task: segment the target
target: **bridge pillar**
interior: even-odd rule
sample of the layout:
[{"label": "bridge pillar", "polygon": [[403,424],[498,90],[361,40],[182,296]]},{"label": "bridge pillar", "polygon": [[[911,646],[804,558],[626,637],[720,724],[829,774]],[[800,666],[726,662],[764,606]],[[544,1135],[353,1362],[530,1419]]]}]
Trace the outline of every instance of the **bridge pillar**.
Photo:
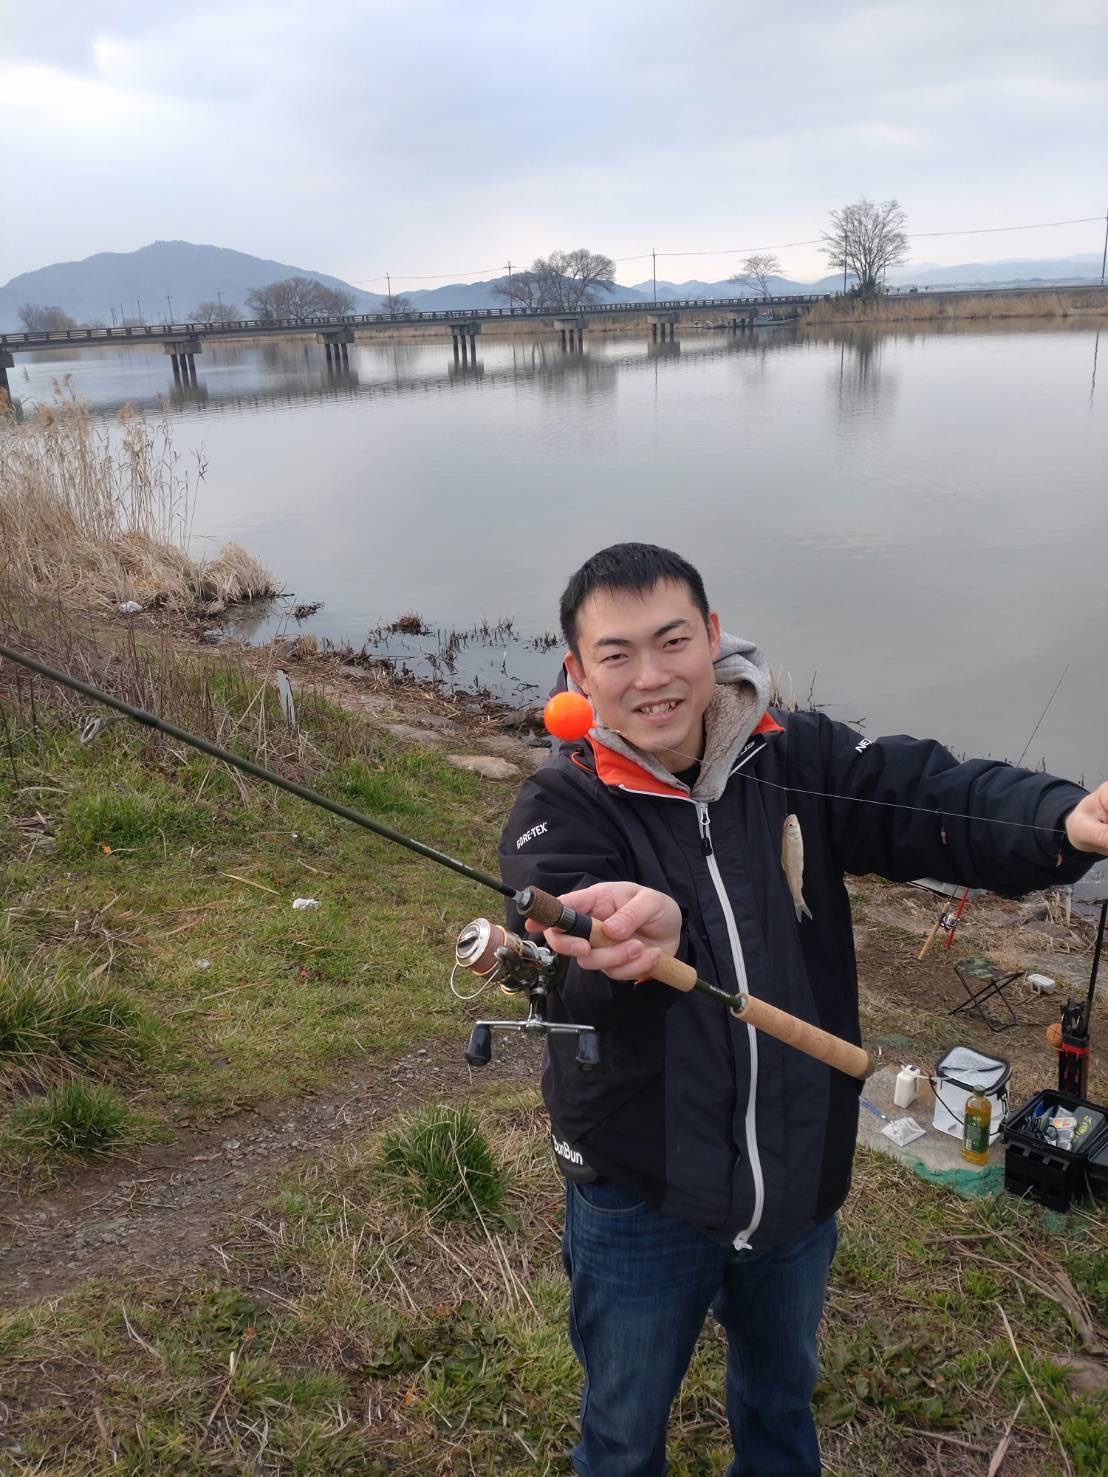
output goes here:
[{"label": "bridge pillar", "polygon": [[180,383],[182,379],[196,383],[195,355],[202,352],[202,343],[198,335],[191,335],[181,338],[168,338],[162,341],[165,353],[171,357],[175,382]]},{"label": "bridge pillar", "polygon": [[476,336],[481,333],[481,323],[477,321],[451,322],[451,330],[454,360],[457,364],[460,355],[462,365],[468,365],[471,361],[475,367],[477,363]]},{"label": "bridge pillar", "polygon": [[354,342],[353,330],[347,328],[335,330],[327,330],[317,333],[316,342],[324,346],[328,368],[335,371],[349,368],[348,346]]},{"label": "bridge pillar", "polygon": [[583,348],[583,335],[585,328],[585,320],[583,316],[557,318],[554,323],[560,334],[561,349],[571,352],[581,352]]},{"label": "bridge pillar", "polygon": [[7,374],[8,369],[14,367],[14,356],[9,352],[0,350],[0,414],[11,408],[13,404]]},{"label": "bridge pillar", "polygon": [[666,313],[653,313],[648,315],[648,320],[651,330],[651,342],[659,342],[674,341],[675,327],[677,315],[674,311]]}]

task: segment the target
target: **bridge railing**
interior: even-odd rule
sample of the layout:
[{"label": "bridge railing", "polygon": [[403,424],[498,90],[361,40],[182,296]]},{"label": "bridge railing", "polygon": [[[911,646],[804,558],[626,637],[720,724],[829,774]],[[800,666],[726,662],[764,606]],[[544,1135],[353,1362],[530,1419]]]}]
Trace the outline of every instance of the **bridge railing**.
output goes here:
[{"label": "bridge railing", "polygon": [[162,324],[80,327],[53,330],[14,332],[0,335],[0,346],[8,349],[46,347],[70,343],[79,344],[109,342],[158,341],[186,336],[216,337],[254,332],[272,333],[283,330],[328,329],[376,325],[495,320],[505,318],[536,320],[579,315],[589,317],[690,310],[717,311],[735,309],[747,311],[774,306],[801,306],[831,297],[832,293],[761,298],[748,297],[626,301],[581,304],[577,307],[532,309],[516,307],[410,311],[399,314],[376,313]]}]

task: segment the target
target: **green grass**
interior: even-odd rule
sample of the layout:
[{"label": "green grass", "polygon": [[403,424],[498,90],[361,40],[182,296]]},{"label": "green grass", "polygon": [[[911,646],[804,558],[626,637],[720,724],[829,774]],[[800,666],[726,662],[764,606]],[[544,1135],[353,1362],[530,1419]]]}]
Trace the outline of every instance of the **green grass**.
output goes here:
[{"label": "green grass", "polygon": [[138,1119],[115,1087],[74,1079],[50,1089],[46,1094],[23,1104],[11,1113],[8,1126],[0,1139],[0,1165],[30,1161],[93,1157],[117,1148],[134,1140],[138,1133]]},{"label": "green grass", "polygon": [[[545,1146],[534,1090],[503,1092],[491,1081],[475,1120],[504,1176],[504,1214],[495,1225],[460,1220],[445,1228],[395,1195],[378,1171],[388,1131],[285,1173],[249,1223],[221,1237],[226,1269],[158,1284],[97,1285],[0,1319],[0,1380],[11,1415],[0,1436],[22,1452],[12,1473],[43,1471],[70,1477],[103,1471],[225,1473],[270,1468],[312,1475],[349,1472],[418,1477],[437,1471],[471,1471],[495,1477],[568,1472],[566,1453],[573,1442],[579,1374],[566,1334],[567,1291],[559,1256],[561,1186]],[[1099,1288],[1108,1207],[1059,1220],[1016,1201],[968,1202],[917,1180],[890,1160],[863,1153],[842,1228],[822,1337],[823,1371],[815,1405],[827,1471],[842,1477],[897,1477],[935,1467],[936,1451],[948,1477],[979,1477],[1022,1398],[1003,1477],[1057,1477],[1062,1468],[1055,1439],[1027,1380],[1030,1376],[1066,1445],[1076,1477],[1102,1477],[1108,1463],[1108,1398],[1075,1392],[1060,1366],[1082,1346],[1066,1308],[1032,1286],[1065,1269],[1091,1306]],[[730,1458],[722,1400],[725,1351],[718,1328],[709,1320],[673,1411],[669,1454],[674,1477],[723,1474]],[[1004,1307],[1028,1374],[1021,1371],[999,1316]]]},{"label": "green grass", "polygon": [[148,1059],[153,1052],[156,1029],[153,1019],[120,990],[100,981],[88,983],[63,977],[46,979],[32,977],[24,968],[0,957],[0,1083],[29,1082],[41,1088],[75,1070],[125,1071]]},{"label": "green grass", "polygon": [[[176,1123],[205,1123],[233,1111],[331,1083],[344,1064],[393,1056],[417,1040],[468,1032],[469,1014],[450,995],[447,984],[456,933],[474,914],[500,910],[499,900],[454,874],[205,757],[122,721],[85,747],[77,739],[86,715],[53,707],[40,692],[33,707],[8,701],[0,760],[0,951],[21,992],[0,1010],[0,1134],[27,1089],[76,1069],[112,1080],[125,1092],[139,1085],[153,1114],[171,1101]],[[494,873],[495,841],[512,789],[449,768],[439,754],[407,747],[305,691],[300,697],[301,737],[294,741],[279,726],[271,695],[259,705],[257,687],[214,665],[200,677],[182,671],[164,681],[170,716],[239,749],[259,752],[262,762]],[[39,1054],[43,1082],[4,1077],[11,1062],[34,1047],[37,1017],[58,1010],[56,1039]],[[18,821],[37,812],[56,844],[52,852],[23,843]],[[315,896],[322,905],[315,913],[291,909],[296,896]],[[91,978],[96,985],[82,1024],[76,1002]],[[109,1037],[93,1017],[104,1005],[119,1033]],[[61,977],[75,983],[64,1001],[51,983]]]},{"label": "green grass", "polygon": [[395,1182],[405,1200],[428,1211],[434,1220],[445,1221],[463,1218],[496,1219],[502,1209],[505,1187],[505,1173],[496,1162],[475,1114],[465,1105],[436,1104],[418,1110],[386,1133],[382,1143],[382,1167]]}]

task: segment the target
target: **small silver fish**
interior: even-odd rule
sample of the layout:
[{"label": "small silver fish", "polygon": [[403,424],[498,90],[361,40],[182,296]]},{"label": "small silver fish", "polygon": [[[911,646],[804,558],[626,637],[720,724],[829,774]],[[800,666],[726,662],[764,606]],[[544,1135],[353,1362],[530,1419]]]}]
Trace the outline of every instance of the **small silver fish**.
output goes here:
[{"label": "small silver fish", "polygon": [[795,908],[798,923],[803,915],[811,919],[812,915],[803,898],[803,869],[804,865],[802,832],[798,818],[794,813],[786,817],[783,829],[781,861]]}]

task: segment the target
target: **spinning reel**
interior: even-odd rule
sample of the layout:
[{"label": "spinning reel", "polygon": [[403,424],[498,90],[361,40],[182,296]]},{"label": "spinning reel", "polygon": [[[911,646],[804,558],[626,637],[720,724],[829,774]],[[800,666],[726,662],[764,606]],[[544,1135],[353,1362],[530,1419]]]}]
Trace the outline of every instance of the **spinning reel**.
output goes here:
[{"label": "spinning reel", "polygon": [[464,1056],[471,1066],[485,1066],[492,1058],[492,1031],[516,1031],[545,1038],[556,1033],[577,1035],[577,1066],[589,1071],[599,1064],[599,1041],[593,1026],[549,1021],[547,1016],[549,992],[560,983],[568,961],[541,943],[516,935],[486,918],[477,918],[461,929],[456,942],[455,967],[467,970],[482,980],[482,989],[494,983],[506,994],[527,993],[530,1010],[525,1020],[478,1020],[472,1029]]}]

